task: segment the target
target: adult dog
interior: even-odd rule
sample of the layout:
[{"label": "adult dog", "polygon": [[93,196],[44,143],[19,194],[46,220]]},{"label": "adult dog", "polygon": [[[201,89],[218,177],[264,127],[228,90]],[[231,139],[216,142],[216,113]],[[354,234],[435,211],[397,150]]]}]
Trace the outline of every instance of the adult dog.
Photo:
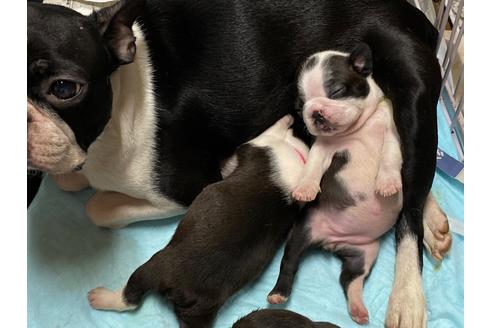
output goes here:
[{"label": "adult dog", "polygon": [[438,35],[424,15],[404,1],[362,0],[338,1],[160,0],[134,0],[121,2],[87,17],[62,7],[32,4],[28,6],[28,162],[31,167],[58,174],[78,170],[82,173],[55,178],[63,188],[73,190],[89,184],[100,190],[87,204],[88,215],[98,224],[104,226],[124,225],[137,219],[167,216],[183,212],[203,187],[220,179],[221,162],[231,155],[237,146],[259,134],[282,116],[293,111],[297,94],[295,82],[300,65],[309,55],[327,48],[348,52],[358,42],[366,42],[373,50],[374,66],[373,77],[394,104],[394,118],[401,141],[403,160],[403,206],[396,228],[397,253],[395,282],[387,313],[386,325],[392,327],[425,327],[426,315],[421,279],[423,240],[423,209],[434,176],[437,133],[435,109],[439,93],[440,71],[434,52]]}]

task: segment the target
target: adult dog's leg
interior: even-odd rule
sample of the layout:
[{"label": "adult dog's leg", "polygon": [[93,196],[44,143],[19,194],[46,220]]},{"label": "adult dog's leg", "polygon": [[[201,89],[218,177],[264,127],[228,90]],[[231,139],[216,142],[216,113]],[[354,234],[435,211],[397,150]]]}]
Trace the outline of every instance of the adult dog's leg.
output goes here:
[{"label": "adult dog's leg", "polygon": [[159,219],[183,214],[187,209],[179,204],[170,201],[159,206],[153,204],[146,200],[141,199],[137,199],[121,193],[115,192],[98,191],[86,204],[86,212],[93,223],[101,227],[116,228],[120,228],[134,222],[146,220]]},{"label": "adult dog's leg", "polygon": [[[437,142],[437,127],[436,108],[440,87],[440,68],[431,46],[428,47],[420,41],[401,32],[395,33],[383,33],[374,38],[369,37],[370,47],[376,51],[374,67],[381,67],[375,71],[374,78],[394,104],[394,118],[401,141],[403,160],[402,174],[404,195],[403,207],[395,229],[397,249],[396,268],[394,286],[390,297],[385,324],[389,327],[421,328],[426,326],[426,309],[421,276],[423,249],[423,208],[431,187],[435,170]],[[388,47],[399,50],[394,52],[387,52]]]},{"label": "adult dog's leg", "polygon": [[82,173],[74,172],[69,173],[56,175],[50,175],[51,178],[60,189],[71,192],[79,191],[85,188],[89,187],[89,183],[86,177]]}]

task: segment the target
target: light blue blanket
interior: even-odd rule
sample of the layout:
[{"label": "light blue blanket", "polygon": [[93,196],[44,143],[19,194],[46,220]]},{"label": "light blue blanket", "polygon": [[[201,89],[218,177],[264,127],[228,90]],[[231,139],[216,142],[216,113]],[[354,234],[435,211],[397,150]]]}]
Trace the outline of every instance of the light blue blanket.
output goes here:
[{"label": "light blue blanket", "polygon": [[[103,285],[115,289],[121,287],[135,269],[169,241],[179,221],[179,217],[175,218],[134,224],[122,230],[99,229],[90,223],[84,213],[84,204],[94,191],[90,190],[74,193],[61,192],[50,179],[45,178],[38,194],[28,211],[28,326],[32,328],[45,327],[178,327],[177,321],[168,302],[153,295],[149,296],[138,310],[132,313],[101,312],[91,309],[86,299],[87,292],[92,288]],[[333,256],[321,251],[312,251],[302,261],[291,297],[285,307],[319,321],[330,321],[344,327],[359,327],[349,318],[343,293],[338,281],[340,262]],[[453,244],[450,255],[438,266],[428,254],[424,254],[424,286],[428,309],[429,328],[463,327],[463,255],[464,237],[453,234]],[[382,327],[394,274],[395,252],[393,230],[383,238],[379,256],[365,287],[364,299],[370,315],[370,322],[366,327]],[[249,285],[229,300],[219,312],[215,327],[229,327],[239,318],[256,309],[268,307],[266,296],[276,282],[283,249],[280,249],[271,264],[258,280]],[[449,216],[463,222],[463,185],[437,171],[432,191],[440,204]],[[439,146],[452,156],[456,153],[443,117],[440,112],[439,117],[440,138]]]}]

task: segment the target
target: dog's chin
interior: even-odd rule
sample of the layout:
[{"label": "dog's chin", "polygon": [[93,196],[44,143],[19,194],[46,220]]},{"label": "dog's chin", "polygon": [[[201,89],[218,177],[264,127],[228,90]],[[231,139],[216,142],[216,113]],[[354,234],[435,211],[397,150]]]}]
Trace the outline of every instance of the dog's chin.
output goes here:
[{"label": "dog's chin", "polygon": [[83,167],[85,163],[86,159],[86,154],[77,148],[76,150],[70,150],[62,157],[54,155],[55,156],[44,156],[41,158],[36,157],[38,156],[30,157],[28,155],[27,164],[27,170],[38,171],[54,175],[65,174],[80,171]]},{"label": "dog's chin", "polygon": [[314,136],[333,136],[337,135],[340,131],[339,127],[335,125],[321,124],[316,124],[313,122],[309,122],[306,126],[308,130],[309,133]]},{"label": "dog's chin", "polygon": [[36,164],[29,161],[28,160],[27,166],[27,170],[29,171],[40,172],[46,173],[52,175],[58,175],[71,173],[80,171],[85,163],[85,162],[76,165],[63,167],[51,167],[46,165],[40,164]]}]

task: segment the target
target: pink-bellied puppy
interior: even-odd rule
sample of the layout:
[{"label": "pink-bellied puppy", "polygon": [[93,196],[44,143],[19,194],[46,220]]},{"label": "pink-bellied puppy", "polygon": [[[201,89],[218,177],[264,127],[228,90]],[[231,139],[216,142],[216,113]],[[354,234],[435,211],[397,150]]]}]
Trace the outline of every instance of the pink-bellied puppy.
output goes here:
[{"label": "pink-bellied puppy", "polygon": [[298,200],[308,202],[317,200],[307,205],[304,219],[294,226],[286,246],[278,281],[268,298],[270,303],[281,303],[289,296],[300,256],[307,247],[314,245],[320,246],[336,254],[343,262],[340,280],[348,301],[349,312],[354,321],[363,324],[368,322],[369,316],[362,299],[364,280],[369,273],[378,253],[380,237],[394,226],[402,206],[402,185],[401,174],[402,158],[399,139],[393,120],[391,103],[385,99],[383,93],[371,77],[372,69],[371,51],[366,44],[358,44],[350,54],[334,51],[326,51],[314,54],[305,63],[299,77],[300,98],[304,101],[302,116],[308,130],[316,139],[309,153],[306,166],[292,196]]}]

